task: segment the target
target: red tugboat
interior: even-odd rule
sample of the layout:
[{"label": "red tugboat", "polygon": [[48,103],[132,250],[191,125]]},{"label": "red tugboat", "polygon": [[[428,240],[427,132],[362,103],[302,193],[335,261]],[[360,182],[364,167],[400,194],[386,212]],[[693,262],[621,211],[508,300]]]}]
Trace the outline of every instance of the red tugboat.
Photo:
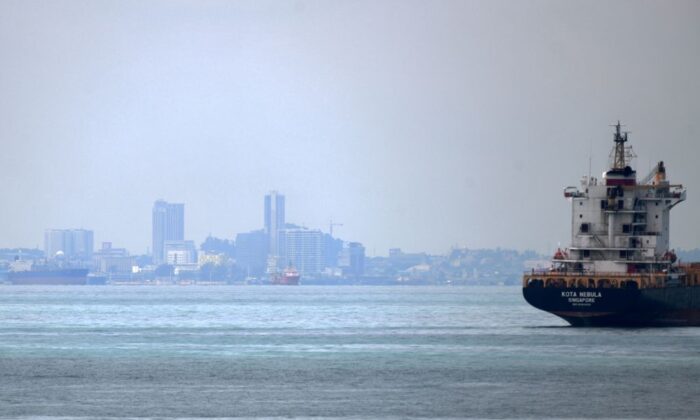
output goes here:
[{"label": "red tugboat", "polygon": [[276,273],[271,276],[271,284],[276,285],[299,285],[300,275],[298,271],[290,264],[282,273]]}]

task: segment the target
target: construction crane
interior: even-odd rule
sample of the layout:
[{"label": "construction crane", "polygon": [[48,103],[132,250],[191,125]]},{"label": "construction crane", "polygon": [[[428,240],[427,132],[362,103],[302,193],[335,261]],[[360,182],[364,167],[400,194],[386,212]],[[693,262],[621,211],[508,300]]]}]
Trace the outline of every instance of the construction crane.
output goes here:
[{"label": "construction crane", "polygon": [[333,220],[330,220],[329,225],[329,232],[331,237],[333,237],[333,231],[335,226],[343,226],[343,224],[341,223],[334,223]]}]

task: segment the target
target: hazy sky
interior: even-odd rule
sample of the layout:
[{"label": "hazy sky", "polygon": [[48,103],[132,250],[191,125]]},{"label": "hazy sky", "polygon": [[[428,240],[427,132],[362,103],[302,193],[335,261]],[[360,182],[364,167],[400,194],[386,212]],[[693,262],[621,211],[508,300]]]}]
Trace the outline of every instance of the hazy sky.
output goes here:
[{"label": "hazy sky", "polygon": [[79,227],[94,229],[96,244],[107,240],[141,254],[151,245],[151,208],[156,198],[185,203],[186,237],[201,242],[208,233],[225,238],[263,226],[263,194],[274,188],[287,195],[287,220],[327,231],[330,218],[345,224],[335,230],[343,239],[363,241],[370,255],[385,255],[389,247],[444,253],[452,246],[528,248],[545,251],[570,241],[570,210],[561,190],[587,174],[590,150],[594,175],[604,170],[612,143],[611,123],[620,118],[630,131],[641,178],[656,160],[665,160],[671,180],[688,185],[688,200],[673,211],[671,240],[676,247],[700,247],[700,126],[700,1],[291,1],[56,1],[1,0],[0,9],[0,246],[43,246],[43,229]]}]

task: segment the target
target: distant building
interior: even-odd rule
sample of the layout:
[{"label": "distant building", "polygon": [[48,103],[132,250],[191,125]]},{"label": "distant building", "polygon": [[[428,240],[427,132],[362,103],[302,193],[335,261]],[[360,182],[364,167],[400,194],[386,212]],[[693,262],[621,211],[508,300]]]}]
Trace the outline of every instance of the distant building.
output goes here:
[{"label": "distant building", "polygon": [[152,212],[152,234],[153,264],[162,264],[167,261],[167,257],[165,253],[165,241],[184,241],[184,204],[180,203],[171,203],[161,200],[157,200],[154,204]]},{"label": "distant building", "polygon": [[268,237],[268,254],[275,258],[280,257],[280,247],[281,243],[279,238],[280,232],[285,226],[285,196],[280,194],[276,191],[272,191],[265,196],[264,207],[264,225],[265,233]]},{"label": "distant building", "polygon": [[22,259],[27,260],[38,260],[44,258],[46,258],[44,250],[35,249],[17,248],[5,248],[0,250],[0,267],[4,267],[4,263],[8,263],[13,261]]},{"label": "distant building", "polygon": [[207,254],[222,254],[230,258],[235,258],[235,244],[233,240],[224,239],[213,237],[210,234],[200,246],[200,250]]},{"label": "distant building", "polygon": [[168,265],[184,265],[197,264],[197,253],[194,241],[190,240],[166,240],[164,243],[165,260]]},{"label": "distant building", "polygon": [[95,271],[101,273],[122,274],[131,273],[135,264],[135,257],[130,256],[128,252],[125,248],[113,248],[111,242],[102,242],[102,248],[95,252],[93,256],[93,266]]},{"label": "distant building", "polygon": [[284,241],[284,247],[285,265],[291,263],[303,275],[316,275],[322,272],[323,266],[323,256],[322,252],[323,236],[321,230],[301,229],[286,229],[281,236]]},{"label": "distant building", "polygon": [[335,268],[339,267],[339,258],[341,253],[343,249],[343,242],[341,239],[335,238],[329,234],[323,233],[323,245],[322,249],[323,257],[323,262],[324,268]]},{"label": "distant building", "polygon": [[268,243],[268,236],[264,230],[258,230],[246,233],[239,233],[236,237],[236,265],[248,276],[257,277],[261,276],[265,273],[267,257],[269,248]]},{"label": "distant building", "polygon": [[219,266],[223,265],[229,261],[229,257],[223,253],[212,253],[201,251],[198,255],[198,265],[201,267],[209,264]]},{"label": "distant building", "polygon": [[51,259],[61,256],[67,259],[77,259],[85,261],[89,261],[92,257],[94,244],[94,236],[93,231],[82,229],[49,229],[45,231],[44,247],[46,258]]},{"label": "distant building", "polygon": [[389,250],[389,256],[388,260],[393,270],[401,271],[417,265],[426,264],[428,261],[428,256],[424,253],[404,253],[400,248],[393,248]]},{"label": "distant building", "polygon": [[54,229],[48,230],[48,228],[45,232],[44,243],[44,248],[45,254],[47,259],[52,259],[59,255],[65,255],[66,251],[69,245],[66,240],[66,231],[64,230]]},{"label": "distant building", "polygon": [[349,276],[358,277],[364,275],[365,259],[365,248],[361,243],[355,242],[350,242],[341,250],[339,261],[339,267],[343,269],[343,274]]}]

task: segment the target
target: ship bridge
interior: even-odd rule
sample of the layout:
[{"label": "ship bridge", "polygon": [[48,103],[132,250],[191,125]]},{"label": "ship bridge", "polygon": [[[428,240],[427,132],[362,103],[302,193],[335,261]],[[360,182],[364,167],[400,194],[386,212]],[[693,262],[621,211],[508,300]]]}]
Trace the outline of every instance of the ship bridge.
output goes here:
[{"label": "ship bridge", "polygon": [[631,161],[636,156],[628,142],[628,133],[620,131],[622,126],[619,122],[615,125],[610,169],[603,173],[602,182],[595,178],[587,176],[582,179],[580,187],[568,187],[564,189],[564,196],[571,201],[571,246],[567,249],[566,258],[555,259],[554,263],[559,269],[595,272],[615,272],[620,273],[666,271],[675,258],[669,248],[670,210],[686,198],[686,191],[681,184],[670,184],[666,178],[666,168],[663,162],[659,162],[648,175],[638,182],[636,172],[631,166]]}]

